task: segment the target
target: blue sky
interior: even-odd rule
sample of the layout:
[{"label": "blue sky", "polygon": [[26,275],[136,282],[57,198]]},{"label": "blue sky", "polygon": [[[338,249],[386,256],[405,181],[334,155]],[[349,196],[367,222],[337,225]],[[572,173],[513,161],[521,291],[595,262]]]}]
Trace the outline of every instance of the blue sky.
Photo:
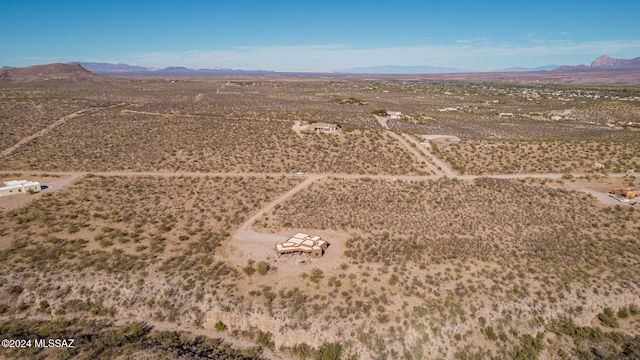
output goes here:
[{"label": "blue sky", "polygon": [[84,61],[122,63],[151,67],[182,66],[198,68],[224,67],[237,69],[310,70],[338,70],[356,67],[389,65],[454,67],[459,69],[484,71],[518,66],[531,67],[553,64],[587,64],[596,57],[605,54],[618,58],[640,57],[640,1],[562,1],[402,1],[242,1],[62,1],[0,0],[0,66],[25,66],[58,62]]}]

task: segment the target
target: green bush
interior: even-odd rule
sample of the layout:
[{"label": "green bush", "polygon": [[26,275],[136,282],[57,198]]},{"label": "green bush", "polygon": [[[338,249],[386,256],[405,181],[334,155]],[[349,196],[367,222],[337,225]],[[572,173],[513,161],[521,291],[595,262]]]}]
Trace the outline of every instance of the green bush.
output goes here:
[{"label": "green bush", "polygon": [[224,331],[228,329],[227,325],[221,321],[218,321],[215,325],[216,330],[220,331]]},{"label": "green bush", "polygon": [[339,360],[341,355],[342,347],[339,343],[328,343],[323,345],[319,348],[316,356],[315,357],[316,360]]},{"label": "green bush", "polygon": [[45,300],[44,300],[39,303],[40,309],[42,311],[46,311],[50,306],[50,304]]},{"label": "green bush", "polygon": [[268,264],[265,262],[261,261],[256,264],[256,269],[258,273],[262,275],[266,275],[270,268],[269,264]]},{"label": "green bush", "polygon": [[614,327],[619,327],[619,325],[615,317],[614,318],[614,313],[612,309],[608,307],[603,310],[603,313],[598,315],[598,318],[604,326],[611,327],[616,328]]},{"label": "green bush", "polygon": [[8,286],[5,290],[9,295],[19,295],[23,292],[23,288],[21,286],[17,285],[10,285],[12,286]]},{"label": "green bush", "polygon": [[537,359],[544,348],[543,340],[544,338],[544,334],[540,332],[534,337],[528,334],[524,334],[520,340],[521,342],[520,347],[517,347],[514,351],[512,358],[520,360]]},{"label": "green bush", "polygon": [[319,283],[321,279],[325,278],[324,277],[324,273],[321,269],[317,268],[315,268],[311,270],[310,280],[315,283]]},{"label": "green bush", "polygon": [[498,339],[498,337],[495,332],[492,326],[489,326],[484,329],[484,334],[489,340],[493,340],[494,341]]},{"label": "green bush", "polygon": [[627,308],[620,308],[617,313],[618,318],[628,318],[629,316],[629,312]]},{"label": "green bush", "polygon": [[272,333],[268,332],[264,332],[260,330],[258,330],[256,341],[259,345],[263,346],[270,349],[274,349],[275,347],[275,342],[273,341],[273,337]]}]

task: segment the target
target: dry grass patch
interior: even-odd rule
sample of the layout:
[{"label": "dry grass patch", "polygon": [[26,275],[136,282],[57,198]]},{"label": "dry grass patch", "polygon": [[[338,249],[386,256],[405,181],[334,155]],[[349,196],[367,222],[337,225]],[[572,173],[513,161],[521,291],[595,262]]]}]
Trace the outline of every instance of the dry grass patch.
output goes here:
[{"label": "dry grass patch", "polygon": [[449,146],[438,149],[434,153],[450,164],[458,173],[481,175],[506,173],[510,174],[525,173],[620,173],[640,167],[640,155],[637,150],[640,145],[640,141],[633,139],[622,141],[596,140],[562,140],[536,141],[502,140],[477,140],[465,140],[455,146]]}]

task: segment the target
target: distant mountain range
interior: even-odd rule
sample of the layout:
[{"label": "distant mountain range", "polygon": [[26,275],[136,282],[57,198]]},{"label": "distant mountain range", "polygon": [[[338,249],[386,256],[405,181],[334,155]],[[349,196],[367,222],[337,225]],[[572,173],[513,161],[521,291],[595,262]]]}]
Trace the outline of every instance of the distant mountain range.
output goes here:
[{"label": "distant mountain range", "polygon": [[[355,74],[439,74],[475,72],[456,68],[425,66],[410,66],[384,65],[386,66],[359,67],[343,70],[340,72]],[[491,72],[520,72],[543,71],[550,71],[562,66],[560,65],[546,65],[534,68],[515,67],[490,71]]]},{"label": "distant mountain range", "polygon": [[453,68],[426,66],[410,66],[388,65],[383,66],[359,67],[342,70],[339,72],[355,74],[432,74],[455,73],[464,72],[464,70]]},{"label": "distant mountain range", "polygon": [[178,75],[222,75],[245,74],[253,75],[254,74],[262,75],[264,74],[273,73],[273,71],[263,70],[236,70],[225,68],[207,68],[197,69],[182,67],[150,68],[138,66],[133,66],[125,64],[95,63],[97,62],[80,62],[79,64],[86,69],[94,73],[104,75]]},{"label": "distant mountain range", "polygon": [[[104,75],[171,75],[175,76],[220,75],[256,75],[283,74],[279,72],[267,70],[237,70],[226,68],[202,68],[198,69],[182,67],[152,68],[122,64],[99,63],[93,62],[79,62],[81,66],[94,73]],[[565,66],[559,65],[547,65],[533,68],[515,67],[495,70],[489,72],[526,72],[549,71],[560,72],[587,71],[609,69],[631,69],[640,68],[640,57],[632,59],[615,59],[604,55],[594,60],[590,65]],[[359,67],[346,69],[334,72],[324,73],[325,75],[352,74],[441,74],[474,72],[449,67],[415,66],[385,65],[383,66]],[[299,72],[286,72],[293,74]]]},{"label": "distant mountain range", "polygon": [[224,68],[191,69],[185,67],[149,68],[124,64],[95,63],[91,62],[81,63],[39,65],[23,68],[0,67],[0,82],[23,82],[61,80],[74,80],[97,81],[103,75],[207,76],[224,75],[271,76],[331,76],[336,77],[352,75],[360,77],[370,75],[392,78],[412,77],[445,79],[478,80],[523,81],[534,79],[552,82],[556,81],[569,82],[573,81],[573,73],[590,74],[594,76],[592,81],[603,83],[605,78],[619,83],[636,84],[640,78],[640,57],[629,59],[617,59],[604,55],[592,61],[591,65],[565,66],[552,65],[529,69],[525,68],[514,68],[499,70],[492,72],[465,72],[460,69],[425,66],[402,66],[392,65],[354,68],[338,72],[311,73],[307,72],[280,72],[264,70],[236,70]]},{"label": "distant mountain range", "polygon": [[543,71],[552,71],[562,66],[560,65],[547,65],[538,67],[534,68],[516,67],[496,70],[493,72],[522,72]]}]

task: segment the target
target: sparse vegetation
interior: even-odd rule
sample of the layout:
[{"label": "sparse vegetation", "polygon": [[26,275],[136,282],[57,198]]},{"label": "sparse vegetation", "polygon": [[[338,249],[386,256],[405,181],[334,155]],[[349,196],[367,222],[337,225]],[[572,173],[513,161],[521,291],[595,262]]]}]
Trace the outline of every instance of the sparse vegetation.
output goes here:
[{"label": "sparse vegetation", "polygon": [[[68,353],[53,349],[1,350],[0,358],[173,358],[177,357],[254,358],[277,356],[324,359],[352,358],[409,359],[454,358],[638,358],[640,238],[640,211],[629,205],[609,206],[586,194],[562,188],[599,174],[639,170],[639,138],[633,124],[640,114],[637,89],[598,87],[409,80],[295,79],[273,77],[240,79],[116,79],[67,86],[63,83],[3,84],[0,93],[3,150],[34,134],[2,160],[5,179],[21,178],[20,170],[87,172],[68,188],[31,195],[18,206],[0,209],[0,332],[7,337],[75,337],[87,342]],[[311,184],[283,200],[257,220],[251,231],[287,235],[297,231],[321,234],[331,244],[322,260],[305,257],[276,258],[269,237],[258,234],[253,242],[233,236],[249,218],[303,181]],[[408,149],[420,150],[416,143],[402,144],[391,132],[416,139],[435,134],[458,136],[462,141],[431,140],[429,152],[462,174],[558,173],[556,180],[418,176],[433,174]],[[292,131],[293,121],[339,123],[343,128],[333,134]],[[403,112],[402,119],[389,119],[384,130],[373,115],[386,115],[386,108]],[[255,345],[241,350],[202,334],[246,341]],[[614,181],[637,185],[635,177],[594,179],[603,188]]]}]

